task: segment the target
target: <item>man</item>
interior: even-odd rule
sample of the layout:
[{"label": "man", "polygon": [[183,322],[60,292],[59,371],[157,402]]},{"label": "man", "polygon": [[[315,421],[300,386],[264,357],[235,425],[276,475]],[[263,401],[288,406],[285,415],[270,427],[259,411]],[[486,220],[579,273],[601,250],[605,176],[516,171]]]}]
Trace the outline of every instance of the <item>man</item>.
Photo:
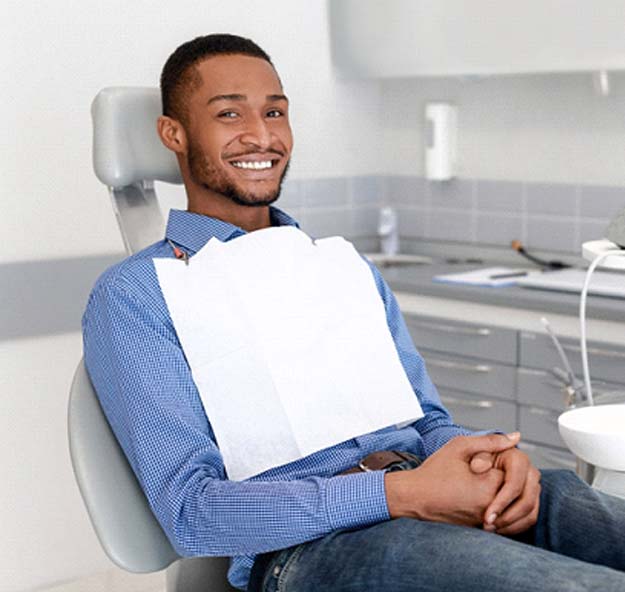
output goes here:
[{"label": "man", "polygon": [[[157,127],[163,144],[176,154],[188,197],[188,211],[171,211],[165,239],[107,271],[94,286],[83,321],[85,360],[100,401],[156,515],[176,550],[183,556],[213,555],[233,557],[228,579],[238,589],[315,591],[332,590],[625,590],[625,550],[620,534],[625,531],[625,503],[591,490],[569,472],[546,472],[540,474],[515,446],[520,435],[474,435],[452,423],[412,343],[394,297],[376,269],[371,268],[399,358],[425,416],[409,426],[386,428],[339,444],[242,481],[229,481],[210,421],[202,404],[155,273],[153,258],[191,258],[214,236],[223,243],[270,226],[297,225],[288,215],[270,205],[278,198],[293,146],[288,117],[288,100],[268,55],[249,40],[229,35],[209,35],[182,45],[167,61],[161,77],[163,112]],[[358,470],[361,459],[374,470]]]}]

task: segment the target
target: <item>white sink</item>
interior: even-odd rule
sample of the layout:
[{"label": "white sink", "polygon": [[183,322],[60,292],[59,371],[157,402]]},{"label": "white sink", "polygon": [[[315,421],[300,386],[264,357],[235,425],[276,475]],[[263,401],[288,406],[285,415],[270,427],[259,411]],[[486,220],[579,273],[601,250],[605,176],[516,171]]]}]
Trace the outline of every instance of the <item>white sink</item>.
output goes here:
[{"label": "white sink", "polygon": [[567,411],[560,415],[558,422],[560,433],[565,442],[574,454],[586,462],[596,466],[613,471],[625,471],[625,404],[616,404],[581,407]]},{"label": "white sink", "polygon": [[432,259],[425,256],[405,254],[388,255],[383,253],[366,253],[363,255],[378,267],[387,267],[409,265],[426,265],[432,263]]}]

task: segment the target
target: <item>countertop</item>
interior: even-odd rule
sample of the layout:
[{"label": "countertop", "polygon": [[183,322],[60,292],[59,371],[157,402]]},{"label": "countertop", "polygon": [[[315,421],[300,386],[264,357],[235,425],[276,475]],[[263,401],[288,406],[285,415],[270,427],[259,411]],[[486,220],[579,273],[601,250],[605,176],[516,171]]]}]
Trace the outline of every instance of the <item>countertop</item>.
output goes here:
[{"label": "countertop", "polygon": [[[444,274],[466,272],[477,268],[481,265],[471,264],[451,264],[436,261],[428,265],[409,265],[381,268],[381,272],[393,290],[437,297],[509,307],[550,312],[567,315],[579,315],[579,294],[532,289],[513,286],[493,288],[433,282],[433,277]],[[625,299],[599,296],[589,296],[586,315],[590,318],[625,322]],[[481,267],[488,267],[495,264],[486,263]]]},{"label": "countertop", "polygon": [[[452,264],[436,260],[430,265],[407,265],[392,267],[381,267],[380,271],[395,293],[404,312],[427,314],[460,320],[471,320],[522,329],[541,331],[540,317],[545,314],[559,335],[575,337],[579,336],[579,294],[523,288],[515,286],[492,288],[434,282],[433,277],[444,274],[468,271],[478,268],[479,264]],[[625,299],[589,295],[587,307],[588,338],[620,344],[625,344]],[[486,262],[481,267],[493,266],[497,263]],[[462,301],[463,305],[458,307],[458,301]]]}]

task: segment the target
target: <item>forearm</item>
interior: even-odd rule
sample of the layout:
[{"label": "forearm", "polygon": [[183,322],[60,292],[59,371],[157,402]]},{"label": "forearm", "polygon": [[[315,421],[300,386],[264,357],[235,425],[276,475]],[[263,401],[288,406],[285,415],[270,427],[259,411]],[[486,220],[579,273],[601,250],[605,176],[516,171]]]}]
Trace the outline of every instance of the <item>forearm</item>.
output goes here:
[{"label": "forearm", "polygon": [[166,531],[178,552],[185,556],[204,555],[229,556],[243,554],[255,554],[283,548],[318,538],[336,530],[366,526],[389,518],[384,489],[384,473],[372,472],[328,478],[309,478],[303,480],[274,482],[262,481],[233,482],[196,476],[186,482],[178,505],[172,505],[170,500],[163,500],[161,507],[168,516],[162,516],[162,523],[170,525]]}]

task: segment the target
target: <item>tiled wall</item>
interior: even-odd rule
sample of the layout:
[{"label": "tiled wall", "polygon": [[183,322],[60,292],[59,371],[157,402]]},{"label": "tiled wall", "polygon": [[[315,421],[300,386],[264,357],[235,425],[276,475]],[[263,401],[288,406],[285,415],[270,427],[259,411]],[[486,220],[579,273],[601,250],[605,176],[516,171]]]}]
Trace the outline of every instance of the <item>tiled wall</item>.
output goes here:
[{"label": "tiled wall", "polygon": [[625,206],[625,187],[461,179],[444,182],[429,182],[417,176],[365,176],[361,177],[287,181],[279,205],[299,219],[304,230],[315,236],[341,234],[356,240],[375,239],[379,207],[389,204],[398,211],[400,236],[407,239],[468,242],[478,245],[508,246],[513,239],[521,240],[528,248],[578,254],[581,242],[602,237],[610,219]]}]

